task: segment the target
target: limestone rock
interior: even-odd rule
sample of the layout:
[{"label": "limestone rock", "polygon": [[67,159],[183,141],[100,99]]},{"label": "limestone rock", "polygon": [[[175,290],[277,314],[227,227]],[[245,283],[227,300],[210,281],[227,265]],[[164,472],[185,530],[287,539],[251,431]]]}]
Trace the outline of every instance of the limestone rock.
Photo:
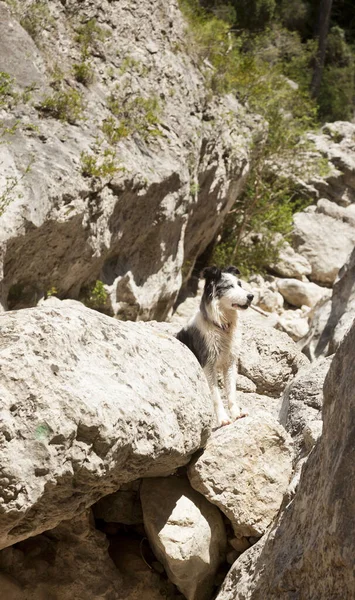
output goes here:
[{"label": "limestone rock", "polygon": [[276,264],[272,265],[272,270],[277,274],[283,277],[300,279],[311,274],[312,269],[308,259],[296,252],[288,242],[284,242],[280,249],[278,260]]},{"label": "limestone rock", "polygon": [[[91,294],[97,280],[104,282],[106,297],[102,302],[107,311],[125,320],[165,319],[172,309],[184,277],[188,276],[196,259],[214,238],[225,216],[242,190],[250,168],[250,158],[255,134],[264,131],[260,118],[252,116],[232,95],[208,101],[204,78],[187,51],[186,24],[176,0],[130,1],[91,0],[87,2],[52,0],[46,3],[35,44],[20,24],[31,2],[24,1],[0,5],[0,69],[14,78],[14,90],[19,92],[17,104],[1,116],[5,127],[20,123],[8,143],[0,145],[0,195],[10,179],[18,182],[11,202],[1,218],[0,239],[2,246],[0,303],[3,309],[33,306],[54,286],[60,298],[82,298]],[[83,62],[79,32],[88,22],[95,22],[88,49],[88,62],[93,75],[92,84],[84,85],[73,76],[73,69]],[[40,108],[48,98],[56,107],[56,91],[60,85],[64,95],[64,113],[72,101],[83,99],[77,118],[55,118]],[[118,123],[111,102],[133,114],[127,136],[117,134]],[[154,125],[150,124],[147,113],[150,106],[156,112]],[[31,101],[24,101],[25,86],[32,86]],[[91,170],[85,167],[85,157],[94,164]],[[22,176],[31,162],[30,172]],[[108,175],[102,174],[111,165]],[[112,135],[119,139],[112,143]]]},{"label": "limestone rock", "polygon": [[75,600],[81,598],[88,600],[138,600],[142,597],[146,600],[171,600],[176,597],[168,582],[164,581],[145,564],[140,554],[138,541],[138,551],[134,557],[129,539],[126,540],[124,551],[117,557],[117,540],[112,541],[109,554],[109,542],[105,535],[94,528],[90,515],[83,514],[71,521],[63,521],[58,527],[41,535],[36,536],[0,552],[0,566],[2,573],[2,578],[6,578],[2,590],[4,600]]},{"label": "limestone rock", "polygon": [[205,443],[210,431],[212,416],[212,403],[208,386],[200,366],[187,349],[169,335],[143,323],[124,323],[81,306],[65,306],[60,308],[44,307],[6,313],[1,318],[1,343],[0,354],[2,403],[0,425],[1,460],[0,497],[1,516],[0,527],[1,548],[49,529],[127,483],[145,475],[154,476],[168,474],[189,461],[192,454]]},{"label": "limestone rock", "polygon": [[309,363],[307,358],[302,354],[293,340],[285,333],[276,330],[267,324],[268,319],[260,315],[256,315],[256,320],[254,314],[244,315],[242,326],[242,336],[239,357],[239,372],[255,382],[257,394],[278,397],[301,367]]},{"label": "limestone rock", "polygon": [[263,310],[270,312],[276,312],[280,311],[283,307],[283,298],[281,294],[277,291],[273,291],[267,288],[261,294],[257,304]]},{"label": "limestone rock", "polygon": [[314,181],[310,182],[318,198],[322,199],[326,198],[338,205],[346,207],[353,203],[355,198],[355,163],[354,156],[355,148],[354,137],[355,127],[353,123],[340,121],[325,124],[319,132],[308,135],[309,139],[313,142],[321,157],[326,158],[330,167],[329,171],[324,177],[319,177]]},{"label": "limestone rock", "polygon": [[325,214],[317,213],[301,212],[294,215],[293,247],[309,261],[312,267],[311,280],[319,284],[333,285],[339,270],[345,262],[355,243],[355,227],[350,224],[331,217]]},{"label": "limestone rock", "polygon": [[303,468],[299,484],[293,500],[281,514],[273,530],[256,545],[241,556],[232,567],[218,596],[217,600],[288,600],[292,597],[312,600],[316,598],[340,600],[353,597],[355,586],[353,518],[355,509],[353,487],[355,475],[355,464],[353,458],[354,439],[355,381],[355,325],[354,323],[335,354],[324,384],[323,432]]},{"label": "limestone rock", "polygon": [[148,537],[157,557],[164,565],[171,581],[174,582],[188,600],[208,600],[211,596],[215,573],[224,556],[226,545],[226,537],[222,517],[217,508],[208,503],[205,498],[192,489],[187,479],[179,477],[145,479],[142,483],[141,496],[145,527]]},{"label": "limestone rock", "polygon": [[275,327],[281,331],[283,331],[286,333],[296,342],[300,340],[306,336],[309,332],[309,307],[302,307],[302,309],[290,310],[284,311],[279,317]]},{"label": "limestone rock", "polygon": [[102,519],[107,522],[121,523],[127,525],[131,525],[143,523],[143,517],[140,500],[139,492],[140,484],[140,480],[125,484],[123,484],[118,491],[108,495],[99,500],[93,507],[93,511],[96,518]]},{"label": "limestone rock", "polygon": [[51,598],[61,600],[71,600],[78,598],[111,600],[113,598],[119,600],[127,597],[122,585],[122,577],[112,562],[108,554],[108,540],[104,534],[94,529],[93,525],[90,521],[89,515],[82,515],[71,521],[64,521],[56,528],[44,535],[39,535],[20,543],[15,547],[8,548],[0,552],[0,565],[1,571],[10,577],[19,590],[17,594],[12,592],[5,596],[7,600],[43,600]]},{"label": "limestone rock", "polygon": [[[322,424],[323,384],[331,362],[331,357],[318,359],[308,367],[297,374],[295,378],[289,385],[284,392],[280,414],[280,421],[284,426],[294,440],[299,456],[305,455],[311,450],[310,444],[317,431],[320,436]],[[314,422],[318,423],[313,427]]]},{"label": "limestone rock", "polygon": [[312,320],[310,335],[305,344],[304,350],[312,357],[318,357],[322,355],[330,355],[334,353],[348,330],[352,324],[355,316],[355,248],[345,264],[340,270],[336,281],[333,288],[333,292],[331,300],[325,305],[321,305],[315,313]]},{"label": "limestone rock", "polygon": [[312,307],[324,296],[331,296],[331,291],[314,283],[285,278],[277,280],[277,285],[278,289],[287,302],[292,305],[297,307],[306,306]]},{"label": "limestone rock", "polygon": [[193,461],[187,470],[191,485],[211,502],[217,505],[231,521],[236,536],[259,536],[263,535],[277,513],[291,476],[293,455],[291,439],[282,426],[267,413],[259,412],[254,415],[243,418],[212,433],[202,455]]}]

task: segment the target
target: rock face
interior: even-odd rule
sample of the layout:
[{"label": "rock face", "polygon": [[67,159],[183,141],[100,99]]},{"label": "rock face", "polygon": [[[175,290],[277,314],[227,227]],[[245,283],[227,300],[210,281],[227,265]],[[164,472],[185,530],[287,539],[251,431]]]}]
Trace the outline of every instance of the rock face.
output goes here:
[{"label": "rock face", "polygon": [[209,439],[202,455],[191,463],[188,469],[188,473],[191,484],[195,489],[206,496],[209,501],[218,506],[231,521],[236,537],[263,535],[277,513],[291,477],[293,452],[291,440],[282,426],[267,413],[259,412],[252,416],[243,418],[230,425],[215,431]]},{"label": "rock face", "polygon": [[292,597],[307,600],[318,598],[331,598],[335,600],[352,597],[355,589],[354,554],[354,537],[351,525],[355,508],[353,484],[355,475],[354,450],[355,372],[354,366],[355,354],[355,325],[353,325],[336,352],[324,384],[323,433],[303,469],[299,485],[294,499],[280,517],[272,532],[235,562],[218,596],[218,600],[288,600]]},{"label": "rock face", "polygon": [[187,479],[179,477],[145,479],[142,484],[141,495],[144,518],[144,524],[148,537],[157,557],[164,565],[171,581],[174,582],[188,600],[208,600],[211,596],[216,571],[224,556],[226,544],[226,539],[223,521],[220,512],[202,496],[192,489]]},{"label": "rock face", "polygon": [[[0,71],[9,72],[19,93],[16,104],[4,112],[4,127],[10,127],[19,119],[21,124],[0,148],[0,194],[11,180],[17,182],[9,205],[1,219],[1,306],[11,309],[35,305],[50,289],[55,289],[60,298],[90,298],[96,279],[105,283],[107,298],[101,301],[107,311],[126,319],[164,319],[172,308],[182,282],[182,269],[186,277],[195,261],[214,237],[228,211],[243,187],[249,168],[249,158],[254,134],[261,130],[259,119],[251,117],[235,98],[208,99],[203,76],[188,54],[189,41],[185,31],[186,25],[175,0],[171,2],[89,0],[85,2],[51,0],[41,12],[41,27],[34,30],[33,3],[25,0],[11,9],[0,1],[1,44]],[[80,68],[90,69],[90,81],[82,82],[76,74]],[[23,93],[27,86],[32,86],[31,101],[26,101]],[[29,30],[35,42],[19,23],[27,24]],[[122,111],[132,116],[123,122]],[[31,171],[21,178],[30,162]]]},{"label": "rock face", "polygon": [[290,434],[294,441],[297,449],[298,458],[309,453],[314,442],[321,433],[322,427],[323,384],[328,371],[332,357],[318,359],[307,368],[301,371],[289,385],[284,392],[280,414],[280,422]]},{"label": "rock face", "polygon": [[314,134],[309,134],[309,137],[315,145],[321,156],[326,157],[330,164],[331,168],[329,173],[323,177],[312,182],[319,198],[326,198],[338,205],[346,207],[355,201],[355,163],[354,159],[355,145],[354,141],[355,125],[352,123],[340,121],[326,124],[322,129],[320,133]]},{"label": "rock face", "polygon": [[1,349],[0,353],[2,402],[0,434],[1,454],[0,503],[1,508],[0,547],[4,547],[53,527],[89,506],[100,498],[117,490],[120,485],[144,476],[154,476],[168,474],[189,461],[191,455],[205,443],[210,430],[212,411],[210,393],[203,372],[188,350],[168,335],[142,323],[123,323],[82,306],[61,308],[39,308],[10,312],[1,317]]}]

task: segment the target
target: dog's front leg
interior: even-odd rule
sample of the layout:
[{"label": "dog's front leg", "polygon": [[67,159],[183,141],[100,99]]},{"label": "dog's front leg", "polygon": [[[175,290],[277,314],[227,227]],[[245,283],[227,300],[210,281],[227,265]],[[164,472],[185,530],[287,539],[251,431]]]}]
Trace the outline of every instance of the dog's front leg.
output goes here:
[{"label": "dog's front leg", "polygon": [[237,398],[236,382],[237,374],[237,367],[235,361],[233,361],[223,369],[225,391],[228,401],[228,407],[233,421],[239,418],[243,415],[238,403]]},{"label": "dog's front leg", "polygon": [[224,408],[222,400],[219,392],[218,385],[217,371],[211,366],[207,365],[204,369],[209,385],[211,392],[213,400],[216,418],[218,427],[229,424],[231,422]]}]

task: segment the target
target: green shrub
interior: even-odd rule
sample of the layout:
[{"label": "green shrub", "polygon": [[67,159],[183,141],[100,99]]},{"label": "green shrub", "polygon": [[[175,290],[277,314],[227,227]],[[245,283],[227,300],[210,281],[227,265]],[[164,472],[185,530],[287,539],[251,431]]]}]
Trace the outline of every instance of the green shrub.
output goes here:
[{"label": "green shrub", "polygon": [[75,64],[73,66],[73,70],[74,76],[77,81],[86,85],[92,83],[94,76],[94,72],[92,67],[88,61],[83,60],[81,63]]},{"label": "green shrub", "polygon": [[82,94],[76,90],[68,89],[70,90],[56,90],[52,95],[45,98],[38,107],[40,111],[49,115],[62,121],[66,121],[72,124],[76,123],[78,120],[83,119],[83,113],[85,106]]},{"label": "green shrub", "polygon": [[0,72],[0,108],[5,107],[8,103],[9,99],[13,96],[13,80],[9,74],[5,72]]},{"label": "green shrub", "polygon": [[92,177],[96,178],[105,177],[111,177],[120,170],[122,170],[117,161],[115,151],[107,147],[99,156],[83,151],[81,154],[81,172],[84,177]]},{"label": "green shrub", "polygon": [[96,280],[96,282],[90,286],[85,286],[81,291],[81,300],[84,304],[90,308],[101,311],[105,310],[107,303],[108,298],[108,294],[105,289],[104,283],[100,280]]},{"label": "green shrub", "polygon": [[146,139],[152,136],[158,136],[162,134],[158,128],[160,121],[161,107],[157,97],[144,98],[140,96],[136,96],[122,101],[115,93],[112,93],[107,100],[107,105],[116,119],[109,118],[104,121],[102,126],[102,130],[110,143],[114,143],[125,137],[137,133]]},{"label": "green shrub", "polygon": [[24,12],[20,20],[21,25],[36,42],[43,30],[54,24],[54,20],[50,13],[47,2],[43,0],[35,0]]},{"label": "green shrub", "polygon": [[104,42],[111,34],[110,30],[106,30],[97,24],[96,18],[93,18],[84,24],[78,27],[76,38],[76,41],[80,44],[82,48],[82,52],[83,56],[87,56],[89,52],[93,49],[98,41]]}]

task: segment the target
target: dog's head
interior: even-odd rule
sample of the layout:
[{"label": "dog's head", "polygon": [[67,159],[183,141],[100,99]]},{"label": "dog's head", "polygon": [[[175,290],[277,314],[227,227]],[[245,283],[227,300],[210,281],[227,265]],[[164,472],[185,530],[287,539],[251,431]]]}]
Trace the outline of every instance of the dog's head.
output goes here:
[{"label": "dog's head", "polygon": [[249,307],[252,302],[254,295],[242,289],[242,284],[237,276],[241,273],[236,267],[230,266],[224,269],[219,269],[218,267],[212,266],[204,269],[202,273],[203,278],[206,280],[204,291],[207,301],[218,300],[222,309],[227,310],[245,309]]}]

